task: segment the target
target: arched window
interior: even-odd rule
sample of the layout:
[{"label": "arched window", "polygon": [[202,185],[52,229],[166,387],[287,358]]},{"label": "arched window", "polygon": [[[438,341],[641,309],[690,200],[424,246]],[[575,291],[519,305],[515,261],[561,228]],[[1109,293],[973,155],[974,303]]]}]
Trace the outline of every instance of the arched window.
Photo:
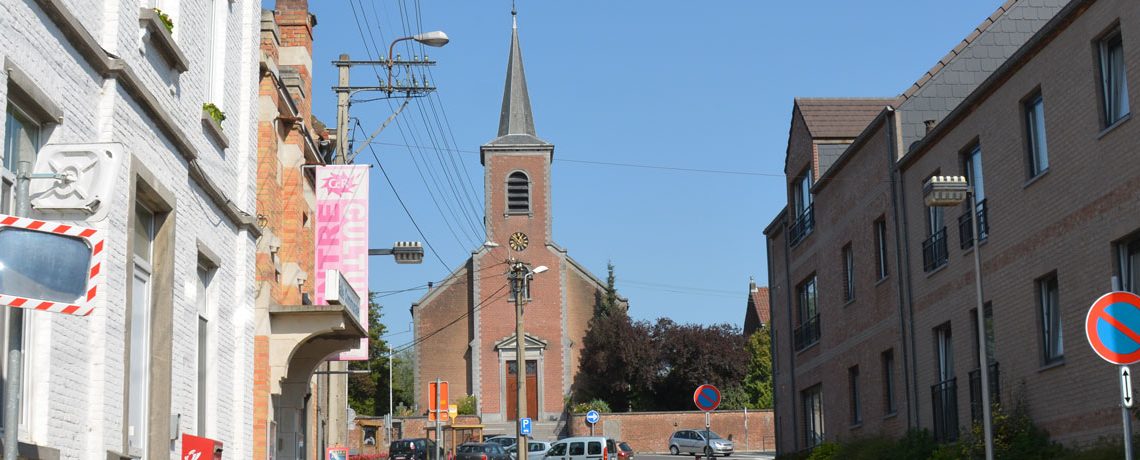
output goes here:
[{"label": "arched window", "polygon": [[510,174],[507,180],[507,214],[525,214],[530,212],[530,185],[528,176],[523,171],[517,171]]}]

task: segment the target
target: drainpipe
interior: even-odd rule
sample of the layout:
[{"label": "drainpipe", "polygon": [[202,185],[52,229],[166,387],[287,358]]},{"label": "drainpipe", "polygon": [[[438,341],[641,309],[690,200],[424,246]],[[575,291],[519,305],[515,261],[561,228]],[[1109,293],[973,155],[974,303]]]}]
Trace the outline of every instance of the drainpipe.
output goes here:
[{"label": "drainpipe", "polygon": [[[891,198],[895,223],[896,263],[899,275],[898,288],[900,322],[903,350],[904,383],[907,387],[908,427],[915,428],[921,426],[918,400],[917,375],[917,363],[915,353],[915,340],[913,300],[909,250],[909,235],[906,231],[908,221],[907,216],[902,172],[898,167],[898,147],[902,140],[896,128],[896,111],[889,107],[888,140],[888,170],[891,180]],[[909,330],[909,347],[906,339]],[[927,123],[928,130],[931,125]]]}]

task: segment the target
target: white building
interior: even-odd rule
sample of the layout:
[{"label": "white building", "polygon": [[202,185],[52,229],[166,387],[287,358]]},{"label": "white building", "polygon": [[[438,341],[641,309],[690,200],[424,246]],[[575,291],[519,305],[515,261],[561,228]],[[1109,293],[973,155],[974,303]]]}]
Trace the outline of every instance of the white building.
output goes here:
[{"label": "white building", "polygon": [[[196,434],[224,442],[224,458],[244,459],[252,457],[253,281],[257,227],[255,212],[259,3],[243,0],[5,0],[0,1],[0,102],[6,109],[6,121],[0,128],[3,139],[3,212],[12,213],[13,170],[19,160],[31,161],[56,145],[107,143],[122,154],[110,193],[101,199],[95,214],[76,211],[53,213],[33,209],[31,218],[72,220],[106,232],[103,297],[90,316],[83,317],[3,308],[3,336],[22,326],[25,339],[25,391],[18,432],[22,453],[29,458],[128,459],[180,458],[180,434]],[[220,126],[204,116],[203,104],[211,102],[226,113]],[[170,33],[155,6],[174,22]]]}]

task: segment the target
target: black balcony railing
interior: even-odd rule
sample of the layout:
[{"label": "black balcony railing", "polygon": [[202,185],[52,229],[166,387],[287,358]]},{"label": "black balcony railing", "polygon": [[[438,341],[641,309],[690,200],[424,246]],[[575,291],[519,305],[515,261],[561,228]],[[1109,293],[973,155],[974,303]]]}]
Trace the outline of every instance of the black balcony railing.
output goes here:
[{"label": "black balcony railing", "polygon": [[929,272],[947,263],[948,253],[946,237],[946,228],[942,227],[941,229],[928,237],[923,243],[923,253],[924,271]]},{"label": "black balcony railing", "polygon": [[933,406],[934,426],[934,437],[937,442],[949,442],[956,441],[958,436],[958,420],[956,378],[950,379],[934,384],[931,388]]},{"label": "black balcony railing", "polygon": [[[960,245],[961,249],[966,249],[973,246],[972,231],[971,226],[973,225],[972,214],[968,210],[960,215],[958,221],[958,227],[960,239]],[[986,204],[986,200],[983,200],[977,203],[976,215],[978,216],[979,228],[979,240],[985,240],[988,234],[988,224]]]},{"label": "black balcony railing", "polygon": [[820,335],[820,326],[818,314],[805,321],[795,328],[794,333],[795,350],[799,351],[819,341]]},{"label": "black balcony railing", "polygon": [[[973,421],[980,421],[982,416],[981,381],[980,369],[975,369],[969,373],[970,385],[970,394],[971,414]],[[998,366],[998,362],[994,362],[989,365],[989,372],[990,400],[991,406],[1000,402],[1000,383]]]},{"label": "black balcony railing", "polygon": [[796,245],[812,232],[814,225],[814,220],[813,205],[808,205],[798,217],[789,230],[789,245]]}]

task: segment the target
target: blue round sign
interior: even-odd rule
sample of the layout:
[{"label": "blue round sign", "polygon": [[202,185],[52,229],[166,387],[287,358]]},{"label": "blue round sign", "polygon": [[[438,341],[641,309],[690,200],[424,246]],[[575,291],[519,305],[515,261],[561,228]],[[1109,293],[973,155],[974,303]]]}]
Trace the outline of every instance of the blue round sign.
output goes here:
[{"label": "blue round sign", "polygon": [[600,417],[599,413],[595,410],[591,410],[586,413],[585,421],[590,424],[595,424],[599,421]]}]

